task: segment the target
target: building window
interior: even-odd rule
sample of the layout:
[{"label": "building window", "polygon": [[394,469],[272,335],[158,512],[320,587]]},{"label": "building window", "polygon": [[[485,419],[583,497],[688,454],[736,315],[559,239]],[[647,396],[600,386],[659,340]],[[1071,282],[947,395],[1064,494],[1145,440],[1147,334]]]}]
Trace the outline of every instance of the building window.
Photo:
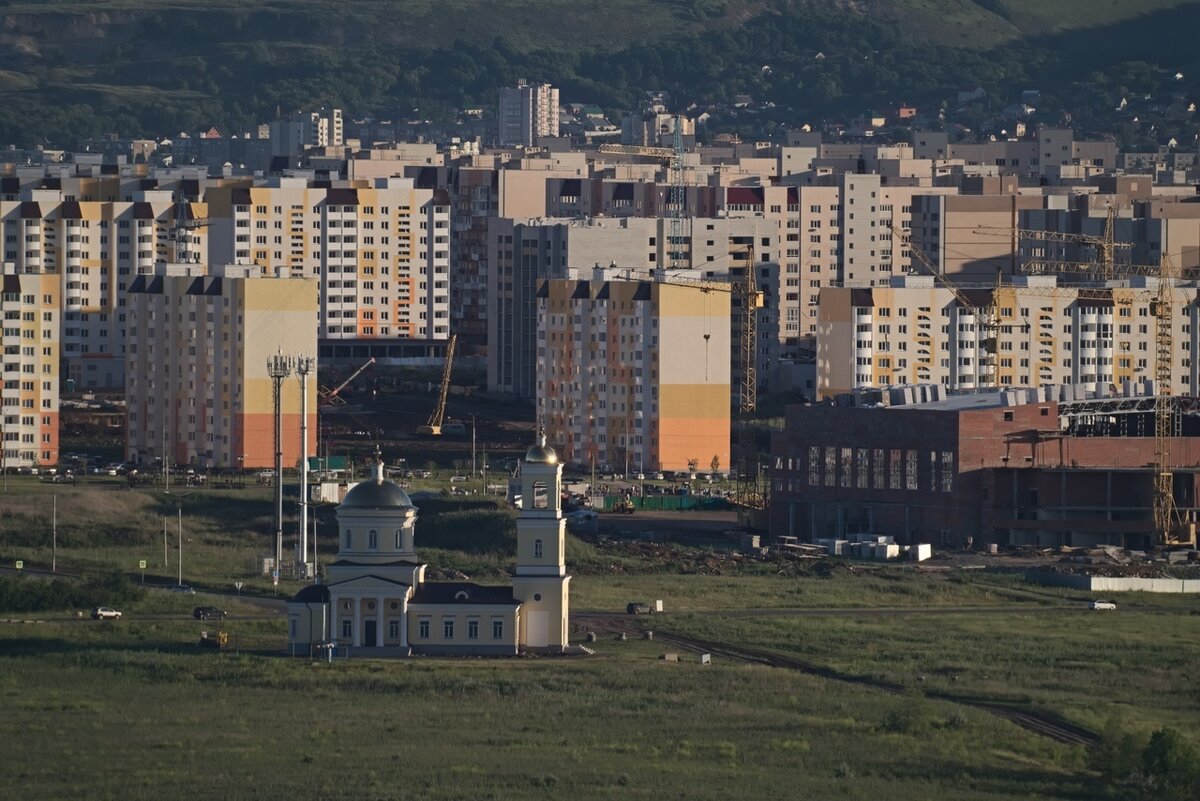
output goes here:
[{"label": "building window", "polygon": [[869,451],[865,448],[858,448],[856,452],[856,486],[859,490],[868,488],[869,463]]},{"label": "building window", "polygon": [[352,621],[349,619],[343,619],[342,624],[342,637],[347,639],[352,637]]},{"label": "building window", "polygon": [[540,539],[536,539],[534,543],[534,558],[541,558],[543,555],[543,541]]},{"label": "building window", "polygon": [[851,487],[853,468],[853,448],[841,448],[841,463],[840,486],[844,488]]},{"label": "building window", "polygon": [[389,638],[393,639],[398,639],[400,636],[400,621],[397,619],[393,619],[389,621]]},{"label": "building window", "polygon": [[909,449],[906,453],[905,478],[905,485],[907,490],[913,491],[918,490],[918,451]]},{"label": "building window", "polygon": [[820,482],[820,463],[821,455],[819,446],[809,446],[808,471],[808,482],[809,486],[819,486]]},{"label": "building window", "polygon": [[468,619],[468,639],[473,640],[479,639],[479,621],[476,619]]},{"label": "building window", "polygon": [[504,633],[504,623],[502,619],[493,619],[492,624],[492,635],[493,639],[498,640],[503,639]]},{"label": "building window", "polygon": [[837,457],[837,449],[833,447],[825,447],[825,486],[831,487],[836,485]]},{"label": "building window", "polygon": [[954,466],[954,454],[950,451],[943,451],[941,457],[942,466],[941,483],[941,491],[946,493],[953,492]]},{"label": "building window", "polygon": [[443,622],[443,638],[446,640],[452,640],[454,637],[455,622],[453,618],[446,618]]},{"label": "building window", "polygon": [[544,509],[548,508],[548,495],[546,482],[535,482],[533,486],[533,509]]},{"label": "building window", "polygon": [[344,547],[349,550],[352,546],[352,533],[350,529],[346,529],[344,537]]},{"label": "building window", "polygon": [[885,479],[884,475],[885,467],[885,451],[882,449],[875,449],[873,456],[873,488],[877,490],[881,490],[885,488]]},{"label": "building window", "polygon": [[430,620],[427,618],[421,618],[418,623],[418,635],[420,639],[428,639],[430,636]]},{"label": "building window", "polygon": [[374,530],[370,530],[368,533],[368,550],[378,550],[378,533]]},{"label": "building window", "polygon": [[402,529],[397,529],[395,532],[395,549],[399,550],[403,548],[402,541]]}]

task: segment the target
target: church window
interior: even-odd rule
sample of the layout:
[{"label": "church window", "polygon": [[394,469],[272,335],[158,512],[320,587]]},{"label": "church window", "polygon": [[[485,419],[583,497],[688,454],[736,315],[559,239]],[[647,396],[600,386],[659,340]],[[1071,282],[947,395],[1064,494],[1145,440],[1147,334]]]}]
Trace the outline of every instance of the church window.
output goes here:
[{"label": "church window", "polygon": [[399,603],[395,601],[391,602],[390,607],[393,610],[397,610],[399,607]]},{"label": "church window", "polygon": [[297,635],[297,621],[294,617],[290,621],[290,639],[295,642]]},{"label": "church window", "polygon": [[540,539],[536,539],[534,543],[534,558],[541,558],[543,555],[543,541]]},{"label": "church window", "polygon": [[398,551],[403,548],[402,529],[397,529],[395,532],[395,547]]},{"label": "church window", "polygon": [[468,639],[474,640],[479,639],[479,621],[476,619],[468,619]]},{"label": "church window", "polygon": [[543,596],[539,593],[535,593],[532,599],[536,602],[540,602]]},{"label": "church window", "polygon": [[545,482],[535,482],[533,486],[533,509],[544,509],[548,508],[548,499],[547,486]]},{"label": "church window", "polygon": [[344,547],[349,550],[352,546],[352,533],[350,529],[345,530],[345,543]]},{"label": "church window", "polygon": [[374,530],[370,530],[368,533],[368,550],[378,550],[378,533]]},{"label": "church window", "polygon": [[454,638],[455,621],[454,618],[445,618],[443,621],[443,639],[450,640]]},{"label": "church window", "polygon": [[492,633],[493,639],[499,640],[503,638],[504,627],[504,623],[502,619],[493,619],[492,624]]},{"label": "church window", "polygon": [[400,621],[396,619],[389,620],[389,638],[394,639],[398,639],[400,636]]},{"label": "church window", "polygon": [[343,619],[342,624],[342,638],[352,638],[352,621],[349,619]]},{"label": "church window", "polygon": [[427,618],[423,618],[419,620],[418,627],[418,636],[422,639],[428,639],[430,635],[430,620]]}]

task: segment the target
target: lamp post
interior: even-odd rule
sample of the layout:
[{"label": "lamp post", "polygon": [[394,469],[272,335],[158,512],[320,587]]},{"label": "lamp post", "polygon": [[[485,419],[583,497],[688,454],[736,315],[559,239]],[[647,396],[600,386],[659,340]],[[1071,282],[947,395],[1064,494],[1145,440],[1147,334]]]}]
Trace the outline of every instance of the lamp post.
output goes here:
[{"label": "lamp post", "polygon": [[297,357],[295,368],[300,382],[301,402],[300,443],[300,475],[299,530],[300,534],[298,547],[301,568],[307,578],[308,550],[307,532],[308,502],[308,450],[307,437],[308,433],[307,418],[308,413],[307,392],[307,382],[308,376],[315,366],[315,358],[306,356]]},{"label": "lamp post", "polygon": [[282,550],[282,519],[283,515],[282,486],[282,421],[281,402],[282,382],[291,373],[295,360],[278,353],[269,357],[267,361],[267,372],[272,381],[275,430],[274,444],[275,450],[275,482],[276,512],[275,516],[276,538],[273,583],[277,586],[281,576]]},{"label": "lamp post", "polygon": [[[471,479],[473,484],[475,476],[480,475],[477,471],[476,456],[476,415],[472,412],[470,415],[472,423],[471,436]],[[484,489],[486,494],[486,485]]]}]

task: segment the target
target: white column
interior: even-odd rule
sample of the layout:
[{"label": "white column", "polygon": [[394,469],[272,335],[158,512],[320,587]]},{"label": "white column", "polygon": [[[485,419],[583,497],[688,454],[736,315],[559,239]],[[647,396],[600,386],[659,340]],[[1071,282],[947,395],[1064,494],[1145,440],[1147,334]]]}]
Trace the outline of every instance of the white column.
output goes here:
[{"label": "white column", "polygon": [[407,593],[401,598],[400,605],[401,616],[400,623],[401,638],[400,643],[401,647],[408,648],[409,644],[408,642],[407,613]]},{"label": "white column", "polygon": [[377,600],[378,609],[376,637],[376,641],[373,645],[381,646],[384,644],[385,632],[384,625],[386,621],[385,600],[381,595]]},{"label": "white column", "polygon": [[357,596],[354,600],[354,618],[353,647],[361,647],[362,631],[362,598]]}]

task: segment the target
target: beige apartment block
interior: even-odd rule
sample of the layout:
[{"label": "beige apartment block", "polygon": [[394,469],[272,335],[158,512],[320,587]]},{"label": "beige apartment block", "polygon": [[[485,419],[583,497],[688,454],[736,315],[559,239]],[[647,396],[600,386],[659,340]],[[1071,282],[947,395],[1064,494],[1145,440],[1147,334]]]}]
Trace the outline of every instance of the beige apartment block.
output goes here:
[{"label": "beige apartment block", "polygon": [[[488,232],[489,257],[488,384],[490,389],[527,398],[536,397],[535,352],[537,317],[534,295],[543,279],[589,276],[597,266],[634,279],[645,279],[666,272],[695,277],[722,280],[751,278],[768,299],[777,292],[779,244],[776,225],[768,220],[749,218],[688,218],[683,221],[683,240],[676,249],[670,246],[671,220],[662,218],[503,219],[491,219]],[[758,312],[758,359],[762,376],[778,356],[776,305],[768,301]],[[741,311],[735,310],[732,322],[735,338],[742,328]],[[679,254],[677,261],[671,258],[672,251]]]},{"label": "beige apartment block", "polygon": [[[153,275],[136,276],[127,291],[128,328],[126,354],[127,458],[141,464],[153,464],[165,452],[172,463],[222,468],[253,468],[274,466],[274,418],[272,381],[267,372],[267,361],[274,354],[317,357],[317,279],[264,277],[259,267],[215,267],[211,276],[193,265],[161,265]],[[299,379],[293,375],[282,384],[283,464],[298,464],[301,409]],[[317,382],[314,371],[308,382],[308,453],[316,453]]]},{"label": "beige apartment block", "polygon": [[499,106],[497,117],[499,146],[536,146],[539,137],[557,137],[559,133],[559,89],[548,84],[528,84],[521,79],[516,87],[505,87],[500,90]]},{"label": "beige apartment block", "polygon": [[[204,204],[174,202],[168,190],[149,190],[132,193],[129,200],[76,200],[60,189],[33,189],[23,192],[24,200],[0,202],[4,233],[4,262],[22,274],[52,274],[58,276],[62,315],[59,323],[65,374],[77,390],[120,388],[123,384],[123,357],[125,313],[121,303],[123,291],[135,275],[150,273],[157,261],[201,262],[208,246],[205,227],[192,227],[192,221],[206,217]],[[99,183],[88,191],[99,191]]]},{"label": "beige apartment block", "polygon": [[730,293],[725,285],[714,283],[712,288],[659,281],[615,280],[546,280],[538,290],[537,379],[539,415],[550,437],[561,444],[562,460],[577,467],[632,472],[667,470],[686,471],[691,461],[707,472],[715,460],[719,470],[729,468],[731,389]]},{"label": "beige apartment block", "polygon": [[[962,288],[973,305],[961,306],[950,291],[924,276],[895,279],[890,287],[822,289],[818,332],[817,377],[819,397],[828,397],[862,387],[880,387],[904,384],[937,383],[954,390],[973,390],[985,385],[981,379],[993,371],[999,387],[1036,387],[1048,384],[1071,384],[1090,390],[1155,378],[1155,321],[1151,308],[1158,287],[1156,279],[1134,279],[1086,288],[1059,284],[1053,276],[1017,277],[1014,284],[999,286],[983,284]],[[1200,320],[1195,283],[1174,286],[1172,388],[1175,393],[1194,394],[1200,379],[1194,359]],[[994,355],[988,353],[977,309],[988,306],[997,291],[997,340]]]},{"label": "beige apartment block", "polygon": [[20,274],[10,265],[5,265],[0,278],[0,315],[2,322],[3,361],[0,370],[3,382],[0,392],[0,470],[57,464],[59,445],[59,366],[60,284],[58,276],[46,273]]},{"label": "beige apartment block", "polygon": [[442,190],[417,189],[409,178],[390,178],[367,182],[340,182],[332,187],[312,186],[303,178],[275,178],[264,184],[214,188],[206,195],[212,219],[209,235],[211,263],[259,266],[267,276],[319,278],[320,284],[320,339],[445,339],[449,337],[450,197]]}]

